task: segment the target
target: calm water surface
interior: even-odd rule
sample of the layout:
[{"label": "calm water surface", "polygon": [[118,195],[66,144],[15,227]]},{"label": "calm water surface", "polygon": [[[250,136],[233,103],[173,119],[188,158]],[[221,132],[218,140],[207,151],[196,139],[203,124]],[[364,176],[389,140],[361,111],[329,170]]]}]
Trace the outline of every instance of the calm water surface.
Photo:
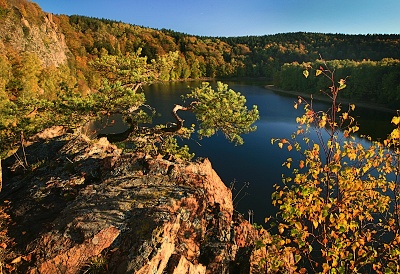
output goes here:
[{"label": "calm water surface", "polygon": [[[234,90],[240,92],[246,96],[249,109],[254,104],[258,105],[260,113],[260,119],[256,124],[258,128],[257,131],[244,136],[245,145],[236,146],[225,139],[222,134],[200,140],[200,145],[193,141],[187,143],[197,157],[206,157],[210,159],[214,168],[224,182],[228,186],[235,181],[235,189],[233,195],[239,194],[235,200],[237,204],[237,210],[247,216],[249,210],[254,210],[254,221],[262,224],[265,217],[275,214],[276,210],[271,204],[271,195],[273,191],[273,185],[281,182],[282,173],[287,172],[286,168],[282,167],[282,163],[289,157],[296,158],[296,152],[288,152],[284,149],[279,149],[277,145],[271,145],[271,138],[289,138],[296,129],[295,117],[302,115],[301,110],[294,110],[293,105],[296,97],[277,94],[261,86],[250,83],[226,82]],[[159,123],[174,122],[170,113],[175,103],[182,103],[181,95],[189,93],[192,88],[199,86],[201,82],[179,82],[173,83],[156,84],[145,88],[145,92],[148,104],[156,109],[162,115],[153,121]],[[369,110],[359,109],[356,115],[364,118],[359,120],[361,129],[364,129],[364,134],[369,134],[376,138],[386,136],[390,129],[390,121],[393,114]],[[181,115],[185,120],[186,125],[190,125],[194,120],[194,114],[185,112]],[[315,102],[314,108],[328,109],[327,104]],[[239,190],[246,181],[251,184],[238,194]]]}]

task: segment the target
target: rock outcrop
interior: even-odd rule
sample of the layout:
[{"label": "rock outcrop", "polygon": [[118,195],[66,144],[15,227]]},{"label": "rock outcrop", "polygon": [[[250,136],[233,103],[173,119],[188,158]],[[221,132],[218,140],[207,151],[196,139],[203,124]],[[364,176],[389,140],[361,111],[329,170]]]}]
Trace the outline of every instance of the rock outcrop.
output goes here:
[{"label": "rock outcrop", "polygon": [[66,43],[64,34],[59,30],[58,25],[54,23],[52,14],[44,13],[35,3],[26,4],[35,11],[29,11],[35,15],[29,16],[26,11],[16,5],[11,5],[12,8],[8,15],[1,19],[0,30],[0,49],[4,52],[11,48],[16,52],[30,52],[36,54],[44,67],[57,67],[66,63],[70,52]]},{"label": "rock outcrop", "polygon": [[250,273],[249,260],[255,235],[251,225],[234,213],[231,193],[213,169],[209,160],[204,159],[193,162],[174,162],[159,158],[147,158],[143,155],[132,153],[124,153],[104,138],[92,140],[82,135],[64,133],[49,140],[38,138],[16,157],[11,157],[3,162],[4,184],[0,197],[6,212],[11,218],[6,231],[10,241],[7,245],[7,253],[2,262],[10,270],[20,273],[204,273]]}]

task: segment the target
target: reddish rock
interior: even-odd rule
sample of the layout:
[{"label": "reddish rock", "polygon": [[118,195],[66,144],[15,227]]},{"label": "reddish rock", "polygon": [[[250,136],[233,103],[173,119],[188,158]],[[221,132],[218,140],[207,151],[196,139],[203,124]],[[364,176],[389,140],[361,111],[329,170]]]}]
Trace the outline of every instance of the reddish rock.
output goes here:
[{"label": "reddish rock", "polygon": [[[38,141],[25,149],[29,160],[43,162],[42,166],[31,172],[17,172],[6,169],[4,189],[0,194],[0,199],[9,201],[8,213],[14,223],[8,227],[9,236],[16,240],[10,251],[14,257],[6,258],[6,263],[15,258],[15,253],[25,259],[29,255],[30,260],[20,260],[15,266],[23,273],[81,273],[95,267],[102,267],[105,273],[250,273],[249,260],[255,235],[252,226],[243,219],[233,214],[232,194],[213,169],[209,160],[205,159],[194,162],[174,162],[159,158],[147,158],[139,154],[123,153],[105,139],[91,140],[85,136],[66,134],[47,141]],[[4,161],[5,166],[14,166],[16,161],[10,158]]]},{"label": "reddish rock", "polygon": [[41,274],[52,274],[61,272],[65,274],[74,273],[78,273],[82,265],[82,261],[87,261],[91,258],[99,255],[102,251],[110,246],[114,241],[120,232],[117,228],[113,227],[109,227],[104,229],[98,233],[91,239],[86,241],[82,244],[75,246],[63,253],[58,254],[57,256],[49,260],[44,262],[38,266],[37,271]]}]

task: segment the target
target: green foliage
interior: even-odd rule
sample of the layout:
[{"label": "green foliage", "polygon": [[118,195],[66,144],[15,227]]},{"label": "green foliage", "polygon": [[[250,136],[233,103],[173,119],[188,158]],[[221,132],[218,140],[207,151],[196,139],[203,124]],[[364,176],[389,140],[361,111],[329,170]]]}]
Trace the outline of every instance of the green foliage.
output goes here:
[{"label": "green foliage", "polygon": [[[186,160],[190,160],[194,155],[189,152],[189,148],[185,145],[182,147],[178,146],[177,138],[184,139],[191,139],[197,125],[197,132],[199,137],[210,137],[220,130],[228,140],[237,144],[244,144],[241,135],[257,130],[253,123],[259,118],[258,109],[254,105],[252,110],[248,110],[245,104],[246,100],[244,96],[239,93],[232,90],[225,84],[218,82],[216,91],[213,89],[209,83],[205,82],[183,98],[191,100],[188,107],[176,105],[173,111],[178,124],[172,126],[158,125],[152,128],[139,128],[131,134],[130,140],[134,142],[137,150],[152,155],[168,155],[172,157]],[[176,112],[179,110],[184,111],[190,111],[195,114],[198,125],[194,124],[189,128],[183,126],[183,121]]]},{"label": "green foliage", "polygon": [[[187,146],[179,147],[176,138],[191,138],[194,128],[186,128],[180,125],[175,128],[166,128],[160,125],[150,129],[143,128],[142,123],[149,123],[154,112],[148,113],[144,95],[140,89],[143,85],[149,84],[155,80],[165,80],[176,79],[186,75],[186,70],[194,64],[185,64],[183,57],[176,51],[163,56],[159,55],[156,60],[149,61],[147,57],[142,55],[142,49],[138,48],[135,52],[128,52],[124,55],[112,55],[103,48],[99,51],[99,57],[90,61],[86,58],[77,56],[74,64],[77,71],[75,78],[68,66],[52,67],[42,67],[36,54],[27,53],[20,56],[16,53],[9,58],[2,58],[1,61],[4,65],[2,73],[5,100],[1,109],[1,125],[0,137],[2,141],[1,151],[5,156],[9,151],[23,143],[22,139],[26,139],[47,127],[56,124],[60,124],[74,128],[97,117],[117,113],[121,113],[133,132],[130,138],[136,150],[151,154],[174,155],[175,158],[190,159],[194,156],[189,153]],[[206,83],[187,97],[196,101],[190,108],[181,108],[181,110],[192,110],[200,122],[199,135],[208,137],[221,130],[229,140],[238,144],[244,143],[240,135],[256,130],[252,124],[258,117],[258,112],[256,107],[248,111],[245,105],[246,101],[242,95],[231,90],[225,85],[218,83],[217,91],[212,90]],[[85,75],[90,72],[90,81],[96,85],[96,90],[86,90],[88,88]],[[199,73],[203,73],[201,63],[197,62]],[[180,71],[175,72],[175,67],[180,67]]]},{"label": "green foliage", "polygon": [[242,144],[244,139],[239,135],[257,130],[253,124],[259,117],[257,106],[253,106],[252,110],[248,110],[245,104],[246,100],[243,95],[228,88],[228,85],[218,82],[216,91],[213,89],[209,83],[204,82],[201,87],[195,89],[185,97],[188,99],[193,99],[195,103],[193,109],[197,120],[200,122],[198,131],[197,131],[200,137],[209,137],[213,135],[218,131],[221,131],[228,140],[237,144]]},{"label": "green foliage", "polygon": [[[362,60],[364,61],[340,60],[334,60],[325,62],[331,67],[337,77],[344,77],[351,74],[351,80],[344,91],[341,92],[339,98],[345,98],[370,102],[380,103],[390,107],[396,108],[400,102],[398,90],[400,90],[400,61],[397,59],[385,58],[378,61]],[[319,95],[321,90],[324,90],[328,83],[327,79],[323,77],[318,77],[317,73],[321,73],[322,70],[317,69],[315,74],[308,75],[309,71],[303,69],[309,66],[317,68],[323,64],[318,60],[314,62],[298,64],[298,62],[288,63],[283,65],[280,72],[276,76],[276,85],[286,90],[290,90],[310,93]],[[301,71],[308,77],[302,77]]]},{"label": "green foliage", "polygon": [[194,156],[194,154],[189,152],[189,147],[186,145],[182,146],[178,146],[177,139],[172,137],[173,136],[167,136],[163,142],[161,147],[160,154],[169,156],[183,160],[187,160],[187,161],[191,160]]},{"label": "green foliage", "polygon": [[140,47],[136,52],[128,53],[124,56],[115,55],[111,55],[106,51],[103,52],[100,57],[89,63],[101,76],[105,78],[110,82],[115,82],[117,81],[121,83],[121,85],[128,85],[132,86],[138,82],[148,83],[156,77],[156,72],[155,68],[147,63],[147,57],[140,57],[142,50]]},{"label": "green foliage", "polygon": [[[312,103],[301,98],[295,103],[295,107],[304,106],[304,114],[297,118],[298,128],[291,139],[273,139],[272,143],[277,143],[281,147],[301,154],[301,158],[297,163],[290,157],[283,165],[293,172],[291,176],[283,175],[283,185],[275,185],[276,189],[272,196],[274,205],[279,207],[277,218],[277,234],[267,237],[279,239],[282,244],[277,246],[280,252],[291,251],[294,259],[292,265],[279,266],[280,269],[295,269],[301,273],[301,267],[307,266],[311,271],[321,273],[365,273],[373,270],[377,273],[398,273],[400,266],[400,231],[399,206],[400,142],[400,118],[396,115],[392,121],[396,128],[384,142],[368,141],[366,145],[356,141],[352,135],[360,129],[351,114],[355,107],[351,104],[347,110],[337,103],[337,96],[346,86],[346,82],[343,78],[336,82],[334,71],[330,69],[328,63],[322,61],[322,65],[318,69],[308,66],[304,76],[309,76],[312,70],[316,76],[324,75],[331,84],[326,93],[332,101],[332,106],[327,112],[313,109]],[[270,239],[267,248],[272,248]],[[313,132],[316,137],[309,136]]]}]

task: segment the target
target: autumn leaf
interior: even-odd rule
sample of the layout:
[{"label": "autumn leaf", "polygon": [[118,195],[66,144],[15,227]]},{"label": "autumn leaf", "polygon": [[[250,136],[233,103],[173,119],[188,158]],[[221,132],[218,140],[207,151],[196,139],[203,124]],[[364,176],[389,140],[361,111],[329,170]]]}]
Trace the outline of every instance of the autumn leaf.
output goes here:
[{"label": "autumn leaf", "polygon": [[21,262],[22,258],[22,256],[20,256],[11,261],[11,264],[15,264]]},{"label": "autumn leaf", "polygon": [[391,122],[396,125],[398,125],[400,122],[400,116],[396,116],[394,117],[393,117]]},{"label": "autumn leaf", "polygon": [[316,76],[319,76],[322,72],[322,70],[317,69],[316,72]]},{"label": "autumn leaf", "polygon": [[359,127],[358,126],[354,126],[351,128],[353,132],[357,132],[359,129]]},{"label": "autumn leaf", "polygon": [[319,224],[317,220],[313,220],[312,222],[315,229],[317,228]]},{"label": "autumn leaf", "polygon": [[400,130],[397,128],[393,130],[390,135],[393,139],[399,139],[400,137]]},{"label": "autumn leaf", "polygon": [[303,74],[307,79],[309,75],[309,71],[308,70],[304,70],[303,73]]}]

